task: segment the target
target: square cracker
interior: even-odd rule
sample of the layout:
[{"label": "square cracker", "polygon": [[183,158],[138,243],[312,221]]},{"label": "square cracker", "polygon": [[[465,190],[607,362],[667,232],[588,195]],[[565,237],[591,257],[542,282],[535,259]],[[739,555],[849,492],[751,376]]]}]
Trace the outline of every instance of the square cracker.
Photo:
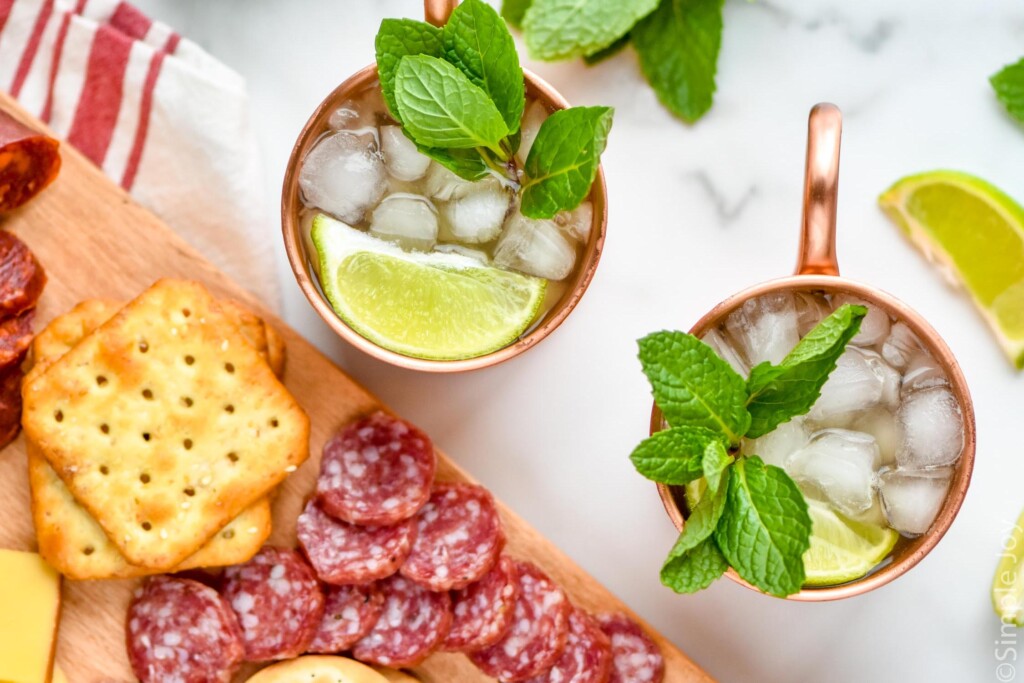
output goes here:
[{"label": "square cracker", "polygon": [[308,457],[309,419],[266,364],[200,284],[186,281],[160,280],[24,387],[23,425],[27,434],[79,502],[97,521],[130,564],[165,571],[181,563],[238,514],[268,492]]}]

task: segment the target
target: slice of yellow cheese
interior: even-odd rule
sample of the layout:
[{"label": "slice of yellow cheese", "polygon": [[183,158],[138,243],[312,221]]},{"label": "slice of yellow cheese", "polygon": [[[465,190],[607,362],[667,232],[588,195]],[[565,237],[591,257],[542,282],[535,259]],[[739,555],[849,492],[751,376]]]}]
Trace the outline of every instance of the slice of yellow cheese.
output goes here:
[{"label": "slice of yellow cheese", "polygon": [[309,655],[271,665],[249,678],[247,683],[389,683],[388,679],[367,666],[346,657],[323,655]]},{"label": "slice of yellow cheese", "polygon": [[67,679],[60,667],[55,664],[51,683],[68,683]]},{"label": "slice of yellow cheese", "polygon": [[47,564],[38,554],[0,549],[0,620],[0,681],[15,683],[50,683],[51,679],[60,607],[60,575]]}]

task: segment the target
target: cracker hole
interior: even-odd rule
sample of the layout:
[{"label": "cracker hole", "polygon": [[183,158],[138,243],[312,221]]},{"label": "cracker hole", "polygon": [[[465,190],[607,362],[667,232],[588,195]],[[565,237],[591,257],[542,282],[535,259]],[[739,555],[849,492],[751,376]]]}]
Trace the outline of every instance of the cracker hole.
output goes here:
[{"label": "cracker hole", "polygon": [[141,353],[147,353],[149,349],[149,345],[146,341],[142,341],[138,344],[138,348]]},{"label": "cracker hole", "polygon": [[193,405],[193,399],[189,397],[182,397],[181,400],[182,404],[186,407],[192,407]]},{"label": "cracker hole", "polygon": [[102,375],[98,375],[96,378],[96,383],[98,386],[102,386],[106,385],[108,381],[106,377]]},{"label": "cracker hole", "polygon": [[92,546],[87,546],[82,550],[83,554],[87,556],[92,554],[95,552],[95,548]]},{"label": "cracker hole", "polygon": [[104,475],[108,475],[109,473],[109,468],[105,465],[101,465],[99,469],[100,473]]},{"label": "cracker hole", "polygon": [[183,489],[183,493],[187,496],[191,497],[195,495],[195,489],[192,487],[185,487],[187,488]]},{"label": "cracker hole", "polygon": [[279,420],[276,418],[272,418],[269,423],[271,427],[276,428],[279,426]]},{"label": "cracker hole", "polygon": [[238,462],[239,458],[238,454],[234,452],[229,452],[227,455],[228,459],[232,462]]},{"label": "cracker hole", "polygon": [[151,440],[151,434],[147,432],[148,433],[143,433],[142,436],[143,440],[147,442]]},{"label": "cracker hole", "polygon": [[230,529],[228,529],[222,533],[222,537],[229,540],[233,538],[235,534],[234,530]]},{"label": "cracker hole", "polygon": [[191,355],[185,355],[184,360],[187,365],[191,365],[195,363],[195,358]]},{"label": "cracker hole", "polygon": [[58,422],[62,422],[64,418],[64,414],[61,410],[57,410],[54,414],[54,419]]},{"label": "cracker hole", "polygon": [[234,413],[235,408],[234,408],[233,404],[227,404],[224,409],[228,414]]},{"label": "cracker hole", "polygon": [[190,309],[186,308],[182,309],[182,311],[183,317],[190,317],[191,313]]},{"label": "cracker hole", "polygon": [[142,396],[147,400],[152,400],[153,398],[153,392],[149,389],[144,389],[142,392]]},{"label": "cracker hole", "polygon": [[148,484],[151,480],[150,475],[146,474],[148,473],[143,473],[140,477],[140,481],[144,484]]},{"label": "cracker hole", "polygon": [[109,434],[110,430],[110,428],[108,424],[105,423],[100,425],[100,431],[104,434]]},{"label": "cracker hole", "polygon": [[187,438],[183,441],[183,445],[186,450],[191,450],[191,449],[193,445],[193,441]]},{"label": "cracker hole", "polygon": [[146,521],[147,522],[143,522],[141,526],[143,530],[148,531],[152,530],[152,526],[150,522]]},{"label": "cracker hole", "polygon": [[234,373],[235,369],[235,367],[232,363],[228,362],[230,363],[226,363],[224,367],[226,371],[230,374],[230,373]]}]

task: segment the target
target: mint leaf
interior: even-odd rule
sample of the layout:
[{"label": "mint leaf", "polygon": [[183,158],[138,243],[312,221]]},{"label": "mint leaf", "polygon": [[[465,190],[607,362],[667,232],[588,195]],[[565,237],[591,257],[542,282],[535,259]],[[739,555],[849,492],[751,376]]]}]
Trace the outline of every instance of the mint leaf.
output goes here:
[{"label": "mint leaf", "polygon": [[491,170],[477,149],[447,149],[421,146],[417,142],[417,149],[423,154],[431,158],[446,168],[462,178],[471,181],[481,180],[491,174]]},{"label": "mint leaf", "polygon": [[683,426],[660,431],[641,442],[629,457],[639,473],[647,478],[660,483],[676,485],[682,485],[704,476],[703,461],[705,453],[709,446],[722,438],[720,434],[703,427]]},{"label": "mint leaf", "polygon": [[669,554],[669,559],[680,557],[713,534],[725,509],[730,471],[727,467],[722,473],[722,483],[726,485],[715,491],[707,491],[700,499],[687,519],[683,530]]},{"label": "mint leaf", "polygon": [[796,416],[806,414],[817,400],[822,388],[850,340],[856,335],[867,310],[864,306],[846,304],[840,307],[808,333],[777,367],[765,362],[753,368],[747,383],[748,399],[747,408],[751,416],[751,425],[746,435],[750,438],[756,438],[772,431],[779,425]]},{"label": "mint leaf", "polygon": [[534,0],[503,0],[501,11],[502,17],[506,20],[508,24],[516,28],[521,28],[524,16],[526,12]]},{"label": "mint leaf", "polygon": [[785,596],[799,591],[805,580],[803,555],[809,546],[811,523],[806,502],[797,486],[781,468],[767,465],[757,455],[738,459],[731,469],[725,506],[714,537],[723,555],[742,578],[767,593],[778,596]]},{"label": "mint leaf", "polygon": [[708,537],[691,550],[678,557],[670,557],[661,568],[660,577],[662,583],[677,593],[695,593],[708,587],[725,573],[729,565],[713,537]]},{"label": "mint leaf", "polygon": [[630,34],[628,33],[619,38],[609,45],[599,50],[584,57],[584,61],[588,66],[592,66],[612,57],[622,51],[630,43]]},{"label": "mint leaf", "polygon": [[697,121],[711,106],[716,87],[715,77],[722,32],[722,12],[723,0],[662,0],[657,10],[636,25],[630,34],[639,56],[642,70],[661,101],[670,111],[689,122]]},{"label": "mint leaf", "polygon": [[652,387],[652,392],[656,403],[670,426],[701,426],[721,434],[730,446],[738,445],[741,437],[747,432],[750,424],[750,416],[745,406],[747,396],[745,380],[738,374],[708,346],[692,335],[681,332],[664,331],[649,335],[639,340],[639,358]]},{"label": "mint leaf", "polygon": [[375,39],[375,46],[378,75],[383,95],[389,111],[396,120],[401,122],[394,94],[394,82],[400,59],[405,56],[423,54],[440,57],[442,53],[442,30],[425,22],[406,19],[383,19]]},{"label": "mint leaf", "polygon": [[529,218],[551,218],[561,211],[575,208],[587,197],[597,172],[600,156],[605,148],[613,117],[613,110],[608,107],[574,107],[552,113],[542,124],[524,165],[527,179],[523,187],[521,212]]},{"label": "mint leaf", "polygon": [[1009,113],[1017,120],[1024,123],[1024,57],[1019,61],[1005,67],[997,73],[990,77],[990,82],[995,91],[998,98],[1004,105]]},{"label": "mint leaf", "polygon": [[533,0],[523,19],[523,28],[528,48],[532,57],[549,61],[591,54],[609,45],[629,31],[637,21],[654,10],[659,0]]},{"label": "mint leaf", "polygon": [[711,441],[706,447],[701,460],[702,470],[710,491],[717,492],[719,488],[723,473],[726,473],[734,458],[730,456],[720,441]]},{"label": "mint leaf", "polygon": [[482,147],[498,150],[499,142],[510,132],[489,96],[453,65],[439,58],[423,55],[402,57],[395,78],[395,97],[404,127],[417,144],[428,147],[439,147],[448,149]]},{"label": "mint leaf", "polygon": [[481,0],[466,0],[453,11],[443,30],[442,38],[445,59],[457,67],[476,85],[488,94],[502,116],[510,132],[519,130],[525,103],[525,90],[523,74],[513,39],[506,25],[497,12]]}]

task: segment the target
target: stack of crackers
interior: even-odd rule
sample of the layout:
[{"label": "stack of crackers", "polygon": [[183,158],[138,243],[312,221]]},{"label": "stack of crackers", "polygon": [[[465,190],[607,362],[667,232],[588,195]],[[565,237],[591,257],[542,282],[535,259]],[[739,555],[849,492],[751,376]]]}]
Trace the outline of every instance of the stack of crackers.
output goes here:
[{"label": "stack of crackers", "polygon": [[23,425],[27,441],[33,513],[41,553],[58,571],[73,579],[120,578],[244,562],[257,552],[271,531],[270,497],[276,485],[308,458],[309,419],[278,378],[284,364],[284,346],[273,328],[235,302],[217,301],[200,283],[162,279],[129,304],[95,300],[84,302],[51,322],[32,343],[33,365],[23,384]]}]

